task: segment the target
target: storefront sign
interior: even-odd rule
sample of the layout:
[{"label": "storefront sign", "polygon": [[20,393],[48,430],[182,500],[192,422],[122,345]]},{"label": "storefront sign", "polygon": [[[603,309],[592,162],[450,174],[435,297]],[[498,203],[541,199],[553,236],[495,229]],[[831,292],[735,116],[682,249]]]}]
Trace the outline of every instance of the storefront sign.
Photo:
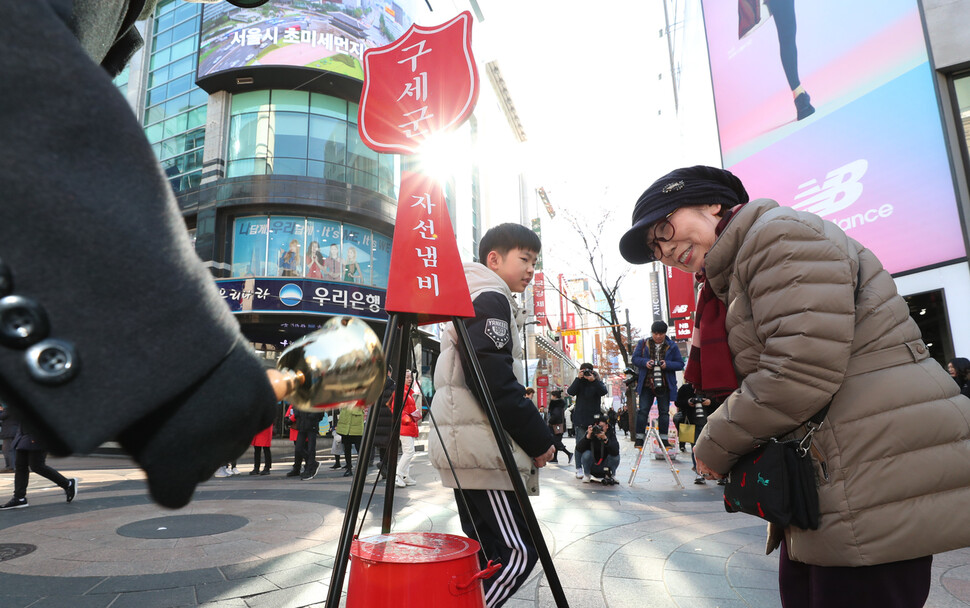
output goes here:
[{"label": "storefront sign", "polygon": [[367,286],[293,277],[275,278],[219,279],[214,282],[232,312],[294,312],[352,316],[385,321],[389,317],[385,311],[385,291]]},{"label": "storefront sign", "polygon": [[693,317],[689,317],[687,318],[674,320],[675,330],[675,340],[691,340],[693,329]]},{"label": "storefront sign", "polygon": [[692,316],[695,310],[694,279],[692,275],[681,270],[666,266],[668,306],[669,315],[673,320]]},{"label": "storefront sign", "polygon": [[549,387],[549,377],[546,375],[541,375],[536,377],[536,387]]},{"label": "storefront sign", "polygon": [[478,98],[479,82],[476,64],[471,49],[472,14],[466,10],[447,23],[429,28],[413,26],[400,38],[386,46],[366,51],[364,55],[365,80],[358,113],[358,127],[361,138],[368,147],[378,152],[405,154],[414,153],[431,135],[459,127],[471,114]]},{"label": "storefront sign", "polygon": [[546,303],[544,295],[545,289],[544,274],[541,272],[536,272],[534,276],[533,298],[534,308],[534,316],[541,326],[546,323]]},{"label": "storefront sign", "polygon": [[653,319],[655,321],[663,321],[661,298],[660,293],[660,281],[658,272],[650,272],[649,274],[651,301],[651,307]]}]

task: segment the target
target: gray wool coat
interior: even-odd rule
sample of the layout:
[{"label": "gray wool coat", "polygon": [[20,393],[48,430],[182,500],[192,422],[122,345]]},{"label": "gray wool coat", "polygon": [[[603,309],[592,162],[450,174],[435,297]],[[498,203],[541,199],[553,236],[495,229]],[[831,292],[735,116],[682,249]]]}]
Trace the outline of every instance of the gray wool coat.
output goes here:
[{"label": "gray wool coat", "polygon": [[[137,119],[110,79],[137,47],[138,37],[131,26],[146,2],[111,0],[0,0],[3,16],[0,25],[0,235],[0,331],[13,319],[31,318],[22,341],[0,333],[0,399],[15,408],[55,454],[90,451],[106,440],[117,439],[145,470],[153,498],[167,507],[187,504],[197,483],[208,478],[219,466],[245,451],[254,434],[272,422],[276,401],[264,371],[194,251],[172,193]],[[44,360],[52,372],[45,377],[38,367]]]}]

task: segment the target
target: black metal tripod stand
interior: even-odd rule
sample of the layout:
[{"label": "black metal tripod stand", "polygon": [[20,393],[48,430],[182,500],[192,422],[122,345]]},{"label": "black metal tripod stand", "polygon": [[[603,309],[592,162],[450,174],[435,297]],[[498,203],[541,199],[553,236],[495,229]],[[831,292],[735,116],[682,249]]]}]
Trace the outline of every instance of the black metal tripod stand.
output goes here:
[{"label": "black metal tripod stand", "polygon": [[[473,391],[484,408],[530,534],[537,551],[539,559],[558,608],[568,608],[568,604],[522,479],[519,473],[506,437],[464,323],[460,317],[452,317],[462,355],[472,369]],[[387,360],[397,354],[396,376],[395,381],[398,388],[394,395],[392,432],[386,466],[386,484],[382,533],[389,534],[393,504],[396,463],[401,418],[404,406],[404,384],[407,361],[407,347],[412,333],[417,325],[417,315],[409,313],[392,313],[385,333],[384,350]],[[352,541],[365,484],[365,480],[372,457],[378,417],[376,410],[372,410],[365,428],[358,460],[358,465],[353,481],[343,522],[326,603],[326,608],[338,608]],[[380,402],[370,407],[384,407]]]}]

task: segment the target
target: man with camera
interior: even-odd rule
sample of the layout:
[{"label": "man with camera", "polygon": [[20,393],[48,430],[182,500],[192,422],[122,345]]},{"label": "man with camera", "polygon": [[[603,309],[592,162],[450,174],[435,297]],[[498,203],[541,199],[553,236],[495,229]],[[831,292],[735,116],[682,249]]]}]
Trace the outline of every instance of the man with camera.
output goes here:
[{"label": "man with camera", "polygon": [[572,414],[572,420],[577,438],[576,478],[584,477],[581,460],[579,456],[579,442],[584,431],[593,423],[594,417],[601,413],[601,398],[608,393],[608,389],[590,363],[585,362],[581,364],[579,373],[576,378],[567,389],[567,393],[576,398]]},{"label": "man with camera", "polygon": [[684,370],[684,362],[678,346],[666,334],[668,327],[663,321],[655,321],[651,327],[651,338],[638,340],[631,359],[640,369],[637,387],[639,402],[636,423],[635,447],[643,447],[649,412],[654,399],[656,399],[659,413],[658,428],[662,440],[666,442],[668,437],[670,396],[677,391],[676,371]]},{"label": "man with camera", "polygon": [[619,446],[613,427],[609,424],[608,415],[604,413],[594,414],[593,423],[588,426],[585,433],[577,440],[576,451],[579,456],[576,460],[581,462],[583,469],[583,482],[588,483],[592,477],[600,478],[603,485],[616,485],[615,474],[620,461]]},{"label": "man with camera", "polygon": [[[708,397],[695,392],[694,388],[690,383],[686,383],[678,390],[675,402],[678,412],[674,416],[674,425],[683,423],[695,426],[694,437],[699,437],[709,415],[715,411],[720,404],[721,400]],[[693,482],[698,485],[703,485],[707,482],[702,475],[698,474]],[[693,455],[692,447],[692,458],[693,466],[696,473],[696,460]],[[718,480],[719,485],[723,485],[722,481]],[[688,443],[695,443],[693,440]]]}]

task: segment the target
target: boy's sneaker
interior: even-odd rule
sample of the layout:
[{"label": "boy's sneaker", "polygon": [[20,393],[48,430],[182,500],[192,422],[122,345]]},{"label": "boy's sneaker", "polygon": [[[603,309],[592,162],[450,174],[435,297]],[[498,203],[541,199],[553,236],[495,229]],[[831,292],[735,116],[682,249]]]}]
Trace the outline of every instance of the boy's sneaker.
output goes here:
[{"label": "boy's sneaker", "polygon": [[412,486],[416,485],[416,481],[412,478],[409,476],[404,478],[405,485],[408,486]]},{"label": "boy's sneaker", "polygon": [[699,485],[704,485],[706,484],[706,480],[703,476],[698,474],[694,480],[694,484]]},{"label": "boy's sneaker", "polygon": [[238,468],[234,467],[231,467],[229,470],[230,475],[237,475],[240,473],[239,472]]},{"label": "boy's sneaker", "polygon": [[584,475],[582,470],[577,470],[575,475],[577,479],[582,479]]},{"label": "boy's sneaker", "polygon": [[582,478],[583,483],[590,483],[591,481],[591,476],[589,475],[584,475]]},{"label": "boy's sneaker", "polygon": [[29,506],[28,502],[26,498],[19,498],[19,499],[15,497],[0,507],[0,509],[12,509],[25,508]]},{"label": "boy's sneaker", "polygon": [[299,469],[293,468],[285,474],[285,477],[294,477],[301,476],[301,470]]},{"label": "boy's sneaker", "polygon": [[396,476],[395,482],[395,486],[399,488],[403,488],[407,485],[405,482],[404,478],[401,476]]},{"label": "boy's sneaker", "polygon": [[78,489],[78,479],[73,478],[69,480],[69,484],[67,488],[65,488],[66,497],[66,501],[69,503],[73,501],[77,494]]},{"label": "boy's sneaker", "polygon": [[219,478],[223,478],[231,476],[231,473],[227,469],[227,467],[223,466],[216,471],[213,476]]}]

